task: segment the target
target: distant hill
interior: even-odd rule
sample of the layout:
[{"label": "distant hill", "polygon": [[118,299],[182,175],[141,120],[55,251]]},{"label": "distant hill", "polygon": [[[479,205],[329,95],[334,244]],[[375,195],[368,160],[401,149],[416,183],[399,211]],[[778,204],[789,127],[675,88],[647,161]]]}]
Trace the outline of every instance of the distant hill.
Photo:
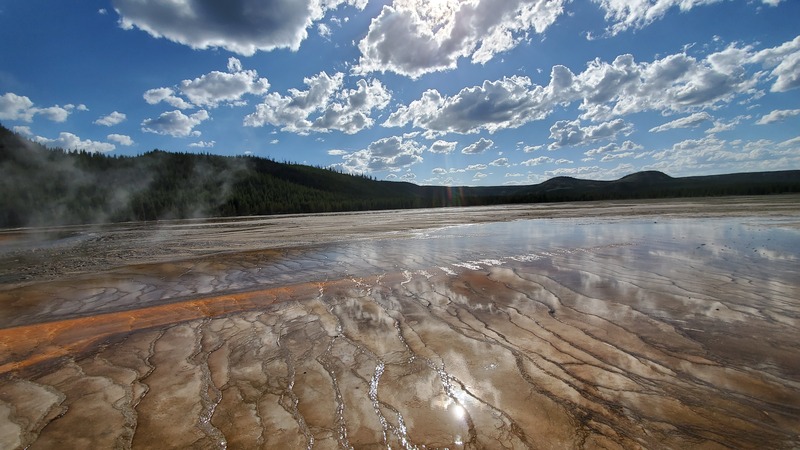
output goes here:
[{"label": "distant hill", "polygon": [[380,181],[364,176],[346,174],[328,169],[247,156],[229,157],[205,154],[174,153],[156,150],[134,157],[119,157],[87,152],[47,148],[0,126],[0,227],[38,226],[62,224],[94,223],[181,218],[303,213],[542,202],[733,195],[757,195],[800,191],[800,170],[675,178],[656,171],[637,172],[614,181],[597,181],[558,176],[537,185],[517,186],[464,187],[419,186],[411,183]]}]

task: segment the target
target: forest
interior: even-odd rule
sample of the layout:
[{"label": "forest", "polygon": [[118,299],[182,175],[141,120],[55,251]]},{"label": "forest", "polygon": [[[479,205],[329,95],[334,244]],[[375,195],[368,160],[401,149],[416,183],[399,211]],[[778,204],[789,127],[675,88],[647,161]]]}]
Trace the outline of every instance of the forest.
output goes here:
[{"label": "forest", "polygon": [[84,151],[45,147],[0,125],[0,228],[191,218],[352,211],[432,207],[599,200],[734,195],[754,195],[800,192],[800,170],[674,178],[660,172],[638,172],[614,181],[597,181],[558,177],[537,185],[519,186],[469,187],[421,186],[405,182],[379,181],[367,176],[346,174],[330,169],[276,161],[252,156],[228,156],[169,152],[157,149],[137,156],[112,156]]}]

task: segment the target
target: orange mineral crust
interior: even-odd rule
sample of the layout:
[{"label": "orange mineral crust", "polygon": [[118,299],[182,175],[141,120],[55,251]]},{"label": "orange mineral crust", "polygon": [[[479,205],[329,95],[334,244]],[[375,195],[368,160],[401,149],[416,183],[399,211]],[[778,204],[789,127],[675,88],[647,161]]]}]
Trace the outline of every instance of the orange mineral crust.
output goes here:
[{"label": "orange mineral crust", "polygon": [[145,329],[251,310],[264,308],[274,303],[309,297],[324,285],[320,283],[229,294],[189,300],[143,308],[54,321],[0,329],[0,347],[2,351],[0,358],[0,375],[26,368],[68,355],[81,354],[112,337]]},{"label": "orange mineral crust", "polygon": [[754,448],[791,449],[800,447],[800,236],[800,214],[748,215],[711,218],[646,216],[579,219],[526,220],[424,230],[413,235],[387,236],[265,253],[252,250],[173,261],[117,267],[72,278],[32,280],[5,288],[0,344],[0,448],[538,448],[693,449]]}]

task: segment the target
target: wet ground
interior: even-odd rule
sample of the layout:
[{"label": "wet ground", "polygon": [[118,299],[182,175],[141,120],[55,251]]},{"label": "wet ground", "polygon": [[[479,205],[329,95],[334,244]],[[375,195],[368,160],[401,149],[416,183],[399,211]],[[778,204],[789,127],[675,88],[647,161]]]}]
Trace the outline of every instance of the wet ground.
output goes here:
[{"label": "wet ground", "polygon": [[[360,220],[381,219],[341,233],[355,239],[314,239],[314,231],[293,235],[306,244],[255,246],[260,232],[266,242],[277,237],[263,222],[235,222],[242,248],[220,245],[233,237],[201,223],[173,223],[173,232],[162,226],[161,246],[189,251],[200,241],[225,251],[208,250],[191,259],[176,249],[176,257],[114,259],[112,252],[93,255],[115,261],[105,270],[70,270],[65,261],[77,261],[87,242],[116,239],[112,251],[133,251],[119,243],[123,231],[71,229],[37,246],[20,236],[7,238],[2,258],[29,258],[37,251],[63,254],[56,273],[10,277],[0,289],[0,448],[15,448],[623,448],[795,448],[800,446],[800,208],[795,197],[778,197],[751,208],[752,200],[729,201],[724,212],[701,215],[715,205],[658,203],[657,209],[622,214],[628,206],[610,205],[607,214],[551,214],[549,219],[525,217],[541,211],[518,209],[445,210],[437,222],[436,210],[365,215]],[[310,230],[325,218],[299,218],[299,229]],[[187,236],[197,229],[190,244],[173,241],[175,228]],[[149,226],[130,224],[125,230],[144,230]]]}]

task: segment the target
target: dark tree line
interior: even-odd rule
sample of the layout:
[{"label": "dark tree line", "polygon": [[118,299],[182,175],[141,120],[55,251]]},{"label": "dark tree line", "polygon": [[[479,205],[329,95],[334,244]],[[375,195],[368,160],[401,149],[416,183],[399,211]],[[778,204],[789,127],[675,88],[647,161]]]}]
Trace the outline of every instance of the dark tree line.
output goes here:
[{"label": "dark tree line", "polygon": [[351,175],[329,169],[248,156],[230,157],[206,154],[175,153],[156,150],[135,157],[115,156],[45,147],[0,126],[0,227],[33,226],[208,217],[351,211],[451,206],[469,206],[516,203],[704,196],[769,194],[800,191],[800,171],[790,171],[679,178],[673,178],[659,172],[640,172],[615,181],[603,182],[560,177],[532,186],[460,187],[422,186],[401,182],[378,181],[366,175]]}]

